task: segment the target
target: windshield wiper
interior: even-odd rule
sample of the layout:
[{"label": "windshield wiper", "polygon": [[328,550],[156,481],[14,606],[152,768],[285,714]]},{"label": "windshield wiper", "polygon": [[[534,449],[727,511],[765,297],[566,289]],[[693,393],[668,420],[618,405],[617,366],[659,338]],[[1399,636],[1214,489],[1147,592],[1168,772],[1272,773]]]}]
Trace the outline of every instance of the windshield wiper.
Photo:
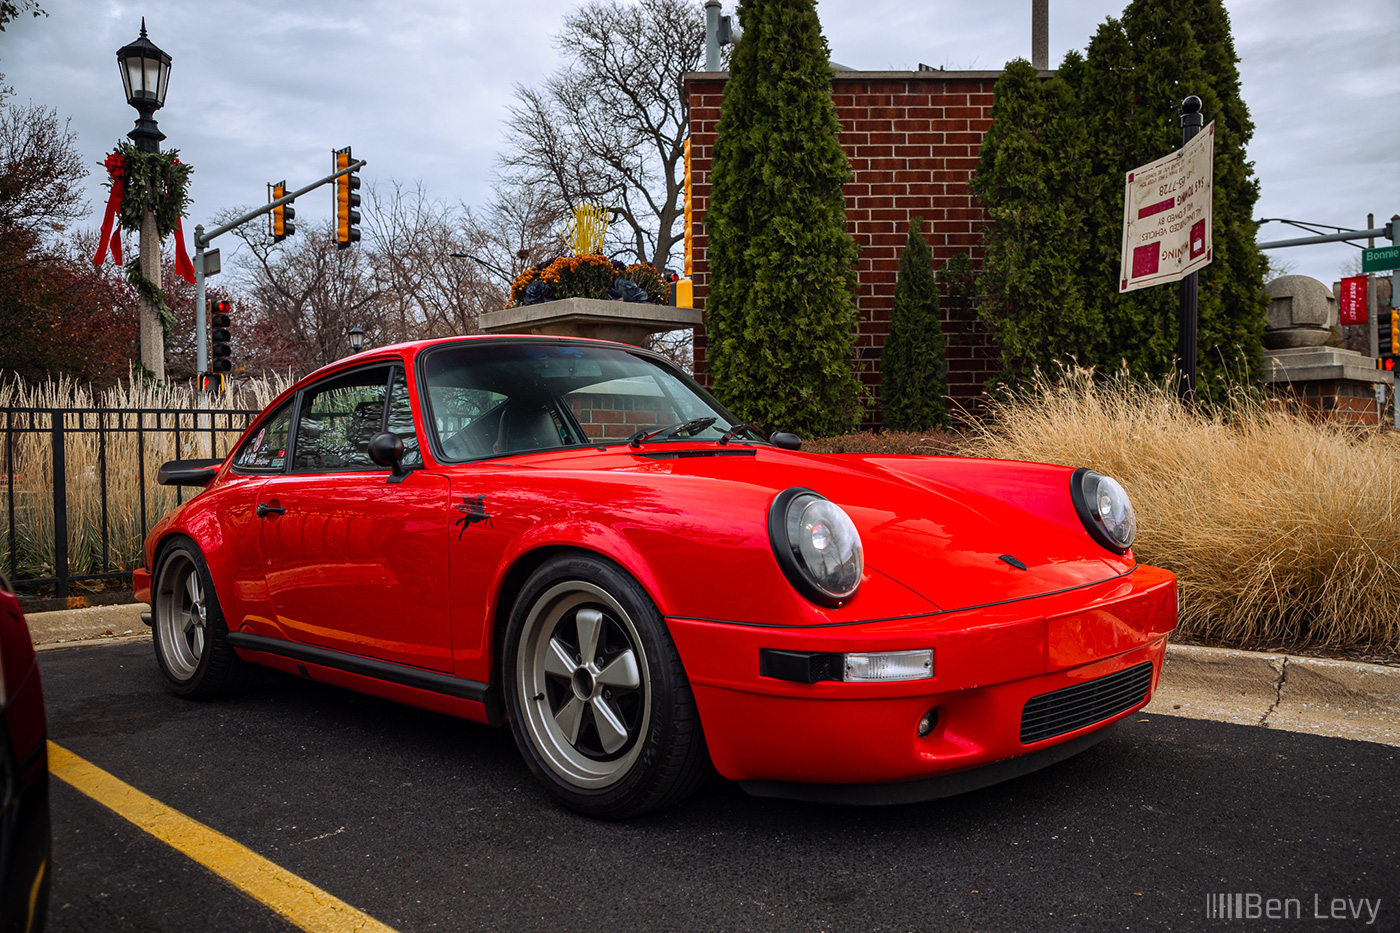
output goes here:
[{"label": "windshield wiper", "polygon": [[726,445],[740,432],[746,433],[753,437],[761,439],[766,439],[762,433],[759,425],[750,423],[741,423],[733,426],[725,432],[717,442],[721,445]]},{"label": "windshield wiper", "polygon": [[663,439],[675,436],[684,435],[689,436],[712,425],[718,419],[714,417],[701,417],[655,429],[644,429],[631,436],[626,444],[630,447],[637,448],[650,439],[659,437]]}]

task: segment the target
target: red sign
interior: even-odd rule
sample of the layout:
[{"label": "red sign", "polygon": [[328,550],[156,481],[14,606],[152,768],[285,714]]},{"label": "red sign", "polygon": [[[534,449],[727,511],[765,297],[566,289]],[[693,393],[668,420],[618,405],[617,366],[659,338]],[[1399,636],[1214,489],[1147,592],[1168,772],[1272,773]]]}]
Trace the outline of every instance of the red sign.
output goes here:
[{"label": "red sign", "polygon": [[1341,279],[1338,298],[1340,306],[1340,324],[1345,325],[1364,324],[1368,322],[1367,309],[1367,285],[1369,276],[1361,275]]}]

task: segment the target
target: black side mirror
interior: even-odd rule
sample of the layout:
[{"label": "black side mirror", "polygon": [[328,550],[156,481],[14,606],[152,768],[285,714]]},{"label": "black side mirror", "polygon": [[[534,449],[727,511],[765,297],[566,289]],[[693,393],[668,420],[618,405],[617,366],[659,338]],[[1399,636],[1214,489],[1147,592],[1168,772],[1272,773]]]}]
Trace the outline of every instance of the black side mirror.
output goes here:
[{"label": "black side mirror", "polygon": [[774,432],[768,439],[773,445],[782,449],[791,450],[799,450],[802,442],[800,437],[794,434],[786,432]]},{"label": "black side mirror", "polygon": [[400,483],[410,472],[403,467],[404,447],[402,439],[393,432],[384,431],[376,434],[369,440],[368,453],[371,460],[377,465],[390,468],[392,472],[389,483]]}]

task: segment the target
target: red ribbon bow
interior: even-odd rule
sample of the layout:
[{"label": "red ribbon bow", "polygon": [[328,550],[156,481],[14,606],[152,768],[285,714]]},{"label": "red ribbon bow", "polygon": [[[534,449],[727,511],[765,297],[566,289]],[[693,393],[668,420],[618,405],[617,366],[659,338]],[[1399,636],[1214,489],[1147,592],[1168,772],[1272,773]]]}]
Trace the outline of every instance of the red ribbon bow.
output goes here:
[{"label": "red ribbon bow", "polygon": [[113,152],[107,156],[104,163],[111,181],[111,191],[102,223],[98,250],[94,258],[94,264],[99,266],[103,264],[110,246],[111,257],[118,266],[122,263],[120,230],[113,234],[113,222],[119,211],[125,192],[125,160],[119,152]]}]

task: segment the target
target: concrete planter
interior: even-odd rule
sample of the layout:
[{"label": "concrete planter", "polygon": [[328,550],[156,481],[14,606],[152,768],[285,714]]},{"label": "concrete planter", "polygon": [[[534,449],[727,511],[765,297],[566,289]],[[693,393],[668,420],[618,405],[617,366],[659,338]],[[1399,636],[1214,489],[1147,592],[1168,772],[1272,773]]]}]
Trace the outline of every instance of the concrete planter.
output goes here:
[{"label": "concrete planter", "polygon": [[480,316],[479,328],[484,333],[587,337],[644,346],[651,334],[692,327],[701,323],[702,313],[696,309],[639,303],[580,298],[570,298],[560,300],[484,313]]}]

